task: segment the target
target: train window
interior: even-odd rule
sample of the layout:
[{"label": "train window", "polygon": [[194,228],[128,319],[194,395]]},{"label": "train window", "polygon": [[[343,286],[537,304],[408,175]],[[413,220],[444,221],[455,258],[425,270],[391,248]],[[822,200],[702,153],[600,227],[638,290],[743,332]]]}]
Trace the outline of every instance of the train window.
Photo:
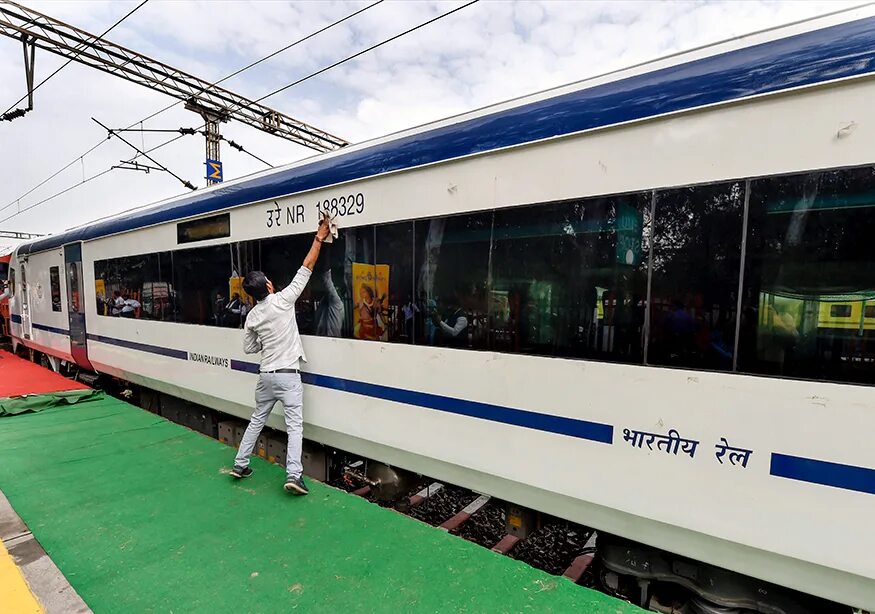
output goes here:
[{"label": "train window", "polygon": [[49,268],[51,298],[52,310],[54,312],[62,312],[60,282],[60,274],[59,267],[55,266]]},{"label": "train window", "polygon": [[487,305],[490,247],[493,215],[491,211],[418,221],[415,224],[416,299],[423,326],[421,332],[416,335],[416,344],[463,348],[484,349],[488,348],[487,333]]},{"label": "train window", "polygon": [[414,225],[411,221],[384,225],[376,227],[375,271],[378,290],[383,290],[381,306],[382,321],[384,328],[383,338],[391,342],[413,343],[415,325],[419,308],[414,300],[413,264],[413,237]]},{"label": "train window", "polygon": [[739,360],[740,369],[749,372],[835,381],[875,383],[875,324],[865,321],[864,306],[875,299],[875,283],[871,274],[875,267],[875,256],[867,233],[861,230],[875,226],[875,168],[859,168],[756,180],[751,185]]},{"label": "train window", "polygon": [[374,263],[374,226],[347,229],[340,233],[339,239],[330,244],[323,245],[323,252],[318,262],[311,282],[313,295],[313,317],[310,332],[317,335],[372,340],[385,339],[387,335],[382,307],[387,291],[383,284],[385,280],[378,280]]},{"label": "train window", "polygon": [[68,309],[70,313],[82,313],[80,282],[80,266],[75,262],[68,262],[66,265],[67,279]]},{"label": "train window", "polygon": [[875,305],[867,305],[866,307],[865,305],[864,317],[867,318],[875,318]]},{"label": "train window", "polygon": [[230,213],[226,213],[190,221],[177,223],[177,240],[179,244],[188,243],[226,237],[230,237]]},{"label": "train window", "polygon": [[831,305],[830,308],[830,317],[837,318],[847,318],[851,317],[852,309],[851,305]]},{"label": "train window", "polygon": [[107,316],[111,315],[112,294],[113,290],[112,286],[116,280],[116,268],[113,260],[99,260],[94,262],[95,294],[96,298],[95,302],[97,315]]},{"label": "train window", "polygon": [[723,184],[689,187],[658,192],[655,210],[651,288],[650,336],[647,363],[730,371],[733,367],[733,360],[742,236],[745,187],[744,181]]},{"label": "train window", "polygon": [[215,246],[173,251],[173,289],[175,316],[177,322],[217,326],[222,324],[224,313],[229,302],[228,297],[232,279],[236,277],[236,272],[232,270],[231,245]]},{"label": "train window", "polygon": [[169,264],[169,252],[130,256],[95,262],[95,278],[96,308],[99,315],[139,319],[173,320],[173,312],[169,266],[162,267],[160,263],[162,258]]},{"label": "train window", "polygon": [[175,321],[178,308],[176,294],[173,282],[173,265],[172,252],[167,251],[158,253],[158,275],[157,280],[143,286],[144,307],[152,319],[167,321]]},{"label": "train window", "polygon": [[492,259],[492,282],[490,294],[490,342],[493,349],[520,353],[590,358],[640,364],[643,359],[643,332],[649,245],[651,192],[639,194],[580,200],[496,211]]},{"label": "train window", "polygon": [[10,296],[14,297],[16,288],[16,273],[14,268],[10,268],[9,273],[9,284]]}]

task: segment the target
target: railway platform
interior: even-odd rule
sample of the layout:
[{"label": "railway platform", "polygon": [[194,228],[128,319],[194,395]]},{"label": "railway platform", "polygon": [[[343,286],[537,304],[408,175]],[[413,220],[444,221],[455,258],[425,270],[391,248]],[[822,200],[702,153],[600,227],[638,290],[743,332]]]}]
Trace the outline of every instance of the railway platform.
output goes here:
[{"label": "railway platform", "polygon": [[[628,604],[553,576],[350,494],[310,480],[311,494],[296,498],[282,491],[283,468],[253,458],[254,477],[236,482],[226,473],[234,454],[226,445],[117,399],[102,394],[5,353],[0,355],[0,484],[21,530],[32,537],[58,571],[46,598],[27,576],[33,601],[29,603],[21,573],[32,557],[15,557],[11,546],[0,552],[0,589],[17,585],[21,612],[52,611],[51,598],[78,596],[83,601],[79,611],[110,612],[262,612],[298,609],[310,612],[575,612],[620,614],[641,611]],[[11,525],[0,517],[5,543]]]}]

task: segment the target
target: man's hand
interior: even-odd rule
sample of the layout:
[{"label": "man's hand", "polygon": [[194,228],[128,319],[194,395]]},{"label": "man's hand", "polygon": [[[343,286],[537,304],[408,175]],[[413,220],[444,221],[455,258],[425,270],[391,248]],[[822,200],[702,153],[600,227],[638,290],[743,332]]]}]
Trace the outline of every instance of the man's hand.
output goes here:
[{"label": "man's hand", "polygon": [[320,221],[316,236],[320,241],[324,241],[328,237],[330,233],[330,227],[328,222],[324,219]]}]

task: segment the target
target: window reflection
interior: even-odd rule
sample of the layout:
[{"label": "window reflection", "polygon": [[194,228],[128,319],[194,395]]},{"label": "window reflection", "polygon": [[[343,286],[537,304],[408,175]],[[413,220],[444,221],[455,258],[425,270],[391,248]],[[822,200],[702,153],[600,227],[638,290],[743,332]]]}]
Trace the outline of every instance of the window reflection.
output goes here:
[{"label": "window reflection", "polygon": [[492,258],[492,290],[490,296],[490,334],[492,347],[497,350],[535,354],[593,358],[641,363],[643,356],[643,334],[650,225],[651,193],[645,193],[501,210],[496,211]]},{"label": "window reflection", "polygon": [[170,278],[171,274],[169,252],[125,257],[95,262],[95,278],[96,310],[99,315],[138,319],[174,320],[174,295]]},{"label": "window reflection", "polygon": [[647,362],[654,364],[725,370],[732,370],[743,220],[744,182],[690,187],[659,192],[656,200],[651,290],[650,339]]},{"label": "window reflection", "polygon": [[60,283],[60,274],[59,267],[55,266],[49,268],[50,278],[51,304],[53,312],[62,312]]},{"label": "window reflection", "polygon": [[492,225],[492,212],[485,212],[419,221],[415,224],[416,300],[414,319],[420,322],[417,344],[461,348],[485,349],[487,345],[487,297],[490,245]]},{"label": "window reflection", "polygon": [[173,262],[174,287],[176,300],[176,319],[180,322],[196,324],[221,325],[225,307],[228,302],[229,280],[235,276],[232,270],[231,253],[228,245],[174,251]]},{"label": "window reflection", "polygon": [[869,316],[875,303],[875,258],[866,229],[875,225],[875,173],[871,167],[757,180],[752,182],[751,189],[739,368],[751,372],[840,381],[875,383],[875,319]]},{"label": "window reflection", "polygon": [[376,261],[375,270],[378,286],[382,285],[385,292],[385,299],[382,304],[383,339],[391,342],[412,343],[414,336],[414,328],[418,307],[414,300],[413,277],[413,232],[414,226],[412,221],[376,226]]},{"label": "window reflection", "polygon": [[[260,262],[252,270],[262,270],[271,281],[276,292],[285,288],[292,280],[297,273],[306,254],[312,245],[313,235],[308,234],[273,238],[259,241]],[[306,287],[296,303],[295,308],[299,329],[302,334],[312,334],[313,328],[313,297],[312,282]]]}]

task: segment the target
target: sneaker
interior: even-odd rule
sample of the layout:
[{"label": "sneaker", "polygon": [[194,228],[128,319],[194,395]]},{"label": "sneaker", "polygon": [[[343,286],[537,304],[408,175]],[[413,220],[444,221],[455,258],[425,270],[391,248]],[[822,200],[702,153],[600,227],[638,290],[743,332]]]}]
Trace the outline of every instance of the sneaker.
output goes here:
[{"label": "sneaker", "polygon": [[285,491],[298,495],[307,495],[309,491],[302,478],[298,477],[299,478],[288,477],[284,485]]},{"label": "sneaker", "polygon": [[235,478],[246,478],[251,476],[253,472],[250,467],[241,467],[236,465],[231,469],[230,475]]}]

